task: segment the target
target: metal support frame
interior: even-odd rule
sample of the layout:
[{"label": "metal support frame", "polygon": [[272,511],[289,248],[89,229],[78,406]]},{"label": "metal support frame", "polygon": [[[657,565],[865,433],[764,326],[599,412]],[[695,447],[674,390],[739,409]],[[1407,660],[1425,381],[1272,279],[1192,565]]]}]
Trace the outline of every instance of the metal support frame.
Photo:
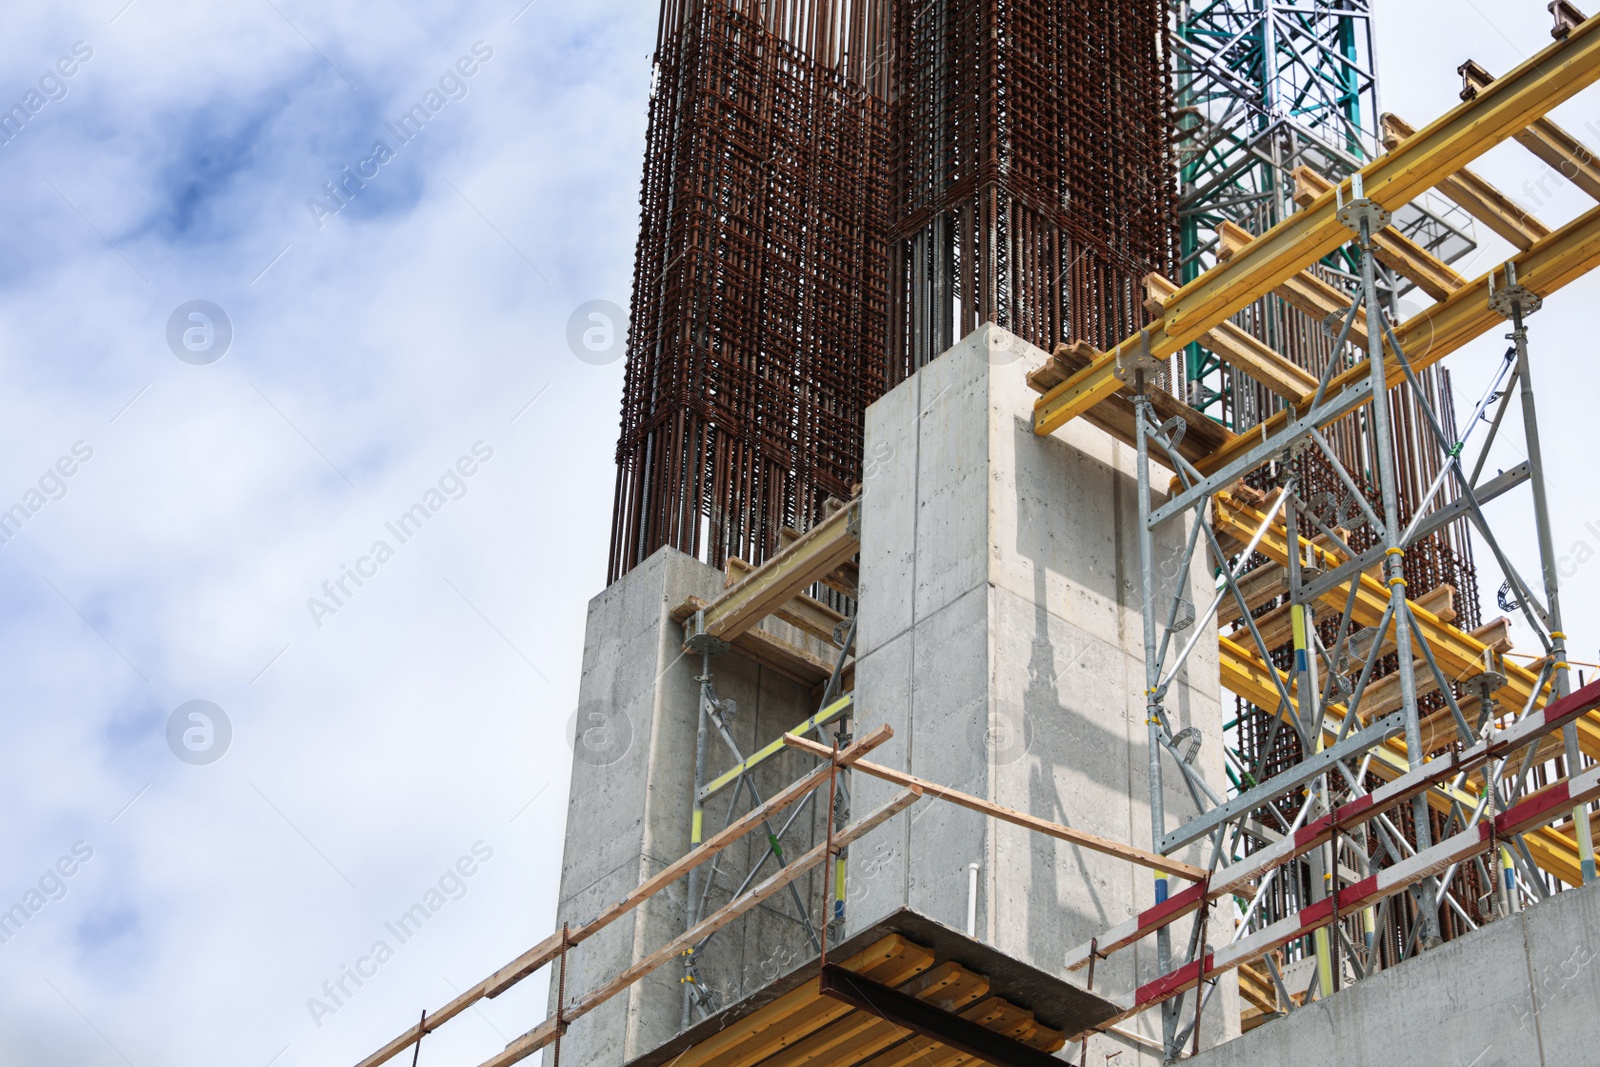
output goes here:
[{"label": "metal support frame", "polygon": [[[1545,580],[1538,594],[1519,575],[1483,514],[1483,502],[1536,478],[1539,465],[1525,329],[1519,319],[1534,303],[1600,264],[1591,249],[1600,208],[1556,229],[1538,226],[1506,269],[1472,281],[1435,270],[1436,307],[1399,325],[1393,286],[1374,262],[1401,245],[1381,231],[1431,189],[1466,175],[1464,165],[1501,140],[1552,141],[1548,110],[1600,77],[1600,18],[1579,21],[1570,12],[1557,43],[1420,131],[1390,131],[1389,152],[1322,190],[1297,189],[1303,210],[1254,239],[1227,220],[1217,221],[1222,263],[1200,275],[1193,265],[1150,307],[1157,319],[1125,342],[1079,358],[1076,369],[1040,385],[1033,426],[1040,436],[1110,400],[1135,408],[1143,531],[1140,564],[1149,571],[1149,526],[1184,514],[1205,530],[1223,596],[1232,596],[1253,649],[1221,637],[1224,682],[1264,712],[1267,742],[1252,765],[1227,753],[1233,786],[1246,793],[1263,778],[1281,726],[1293,748],[1273,762],[1272,775],[1360,732],[1364,704],[1401,715],[1406,740],[1386,739],[1298,788],[1319,811],[1339,812],[1370,797],[1368,772],[1393,785],[1421,772],[1431,754],[1467,749],[1509,720],[1517,732],[1564,692],[1565,642],[1552,575],[1548,508],[1536,505]],[[1592,878],[1587,757],[1600,758],[1600,727],[1586,709],[1564,729],[1565,769],[1553,762],[1564,745],[1525,737],[1475,781],[1466,769],[1403,795],[1410,819],[1383,813],[1346,833],[1336,824],[1314,847],[1278,861],[1297,876],[1275,880],[1267,868],[1239,930],[1247,947],[1226,954],[1236,962],[1284,945],[1328,959],[1313,983],[1324,995],[1338,986],[1342,953],[1355,980],[1432,943],[1447,925],[1462,931],[1491,916],[1472,912],[1486,895],[1461,898],[1462,878],[1502,894],[1501,915],[1557,889]],[[1276,292],[1297,308],[1314,303],[1335,339],[1317,388],[1196,458],[1173,448],[1184,427],[1157,426],[1145,374],[1130,373],[1129,351],[1153,363],[1175,355]],[[1405,584],[1420,538],[1468,520],[1507,581],[1501,603],[1522,616],[1544,645],[1536,674],[1504,663],[1494,651],[1408,598]],[[1189,891],[1165,902],[1158,882],[1157,904],[1136,936],[1156,935],[1162,975],[1135,997],[1134,1013],[1162,1004],[1167,1055],[1178,1054],[1173,1023],[1184,995],[1218,967],[1195,926],[1185,962],[1173,960],[1167,926],[1199,908]],[[1462,438],[1427,373],[1445,356],[1492,329],[1502,316],[1513,319],[1513,353],[1494,375]],[[1155,595],[1147,572],[1143,577],[1154,840],[1162,841],[1160,750],[1175,752],[1161,706],[1163,687],[1194,643],[1165,665],[1179,606]],[[1211,866],[1236,858],[1239,847],[1267,856],[1278,826],[1289,827],[1284,798],[1216,826]],[[1480,481],[1515,384],[1528,408],[1529,462],[1486,482]],[[1408,389],[1409,437],[1429,458],[1423,496],[1398,484],[1387,414],[1393,388]],[[1306,452],[1326,461],[1350,498],[1330,511],[1300,484]],[[1559,827],[1509,816],[1548,795],[1573,801],[1573,825]],[[1148,465],[1154,452],[1177,474],[1168,500],[1152,503]],[[1506,880],[1494,887],[1477,840],[1457,851],[1478,829],[1486,832]],[[1273,26],[1258,38],[1219,36],[1220,49],[1271,51]],[[1469,478],[1460,456],[1480,420],[1491,427]],[[1361,465],[1341,464],[1338,437],[1359,428]],[[1251,569],[1249,597],[1239,581],[1257,545],[1274,564]],[[1380,951],[1373,930],[1398,921],[1401,936]],[[1275,471],[1280,497],[1269,509],[1259,496]],[[1341,325],[1334,312],[1340,288],[1354,291]],[[1178,8],[1184,18],[1226,10],[1223,4]],[[1317,929],[1359,920],[1362,937]],[[1192,795],[1216,792],[1183,767]],[[1213,533],[1204,510],[1215,495],[1221,522]],[[1238,479],[1248,476],[1247,505],[1230,498]],[[1376,877],[1388,887],[1381,893],[1352,892]],[[1391,907],[1389,897],[1402,891],[1413,900]],[[1201,840],[1179,828],[1168,839]],[[1341,874],[1347,854],[1360,870]]]},{"label": "metal support frame", "polygon": [[[1294,213],[1295,171],[1304,166],[1337,183],[1375,158],[1380,149],[1379,92],[1370,0],[1169,0],[1179,175],[1179,282],[1191,281],[1217,262],[1218,245],[1210,233],[1226,221],[1263,233]],[[1253,422],[1245,396],[1255,384],[1199,342],[1184,349],[1185,398],[1191,406],[1239,430]],[[1445,264],[1464,258],[1477,246],[1472,218],[1463,210],[1438,198],[1424,197],[1400,210],[1396,228],[1406,239]]]},{"label": "metal support frame", "polygon": [[[1490,304],[1511,321],[1520,397],[1545,599],[1545,615],[1549,628],[1546,639],[1556,698],[1568,696],[1571,688],[1560,597],[1560,584],[1545,479],[1525,316],[1536,312],[1543,304],[1538,296],[1517,283],[1514,264],[1506,264],[1505,286],[1494,293]],[[1584,883],[1592,882],[1597,875],[1590,824],[1585,805],[1574,809],[1573,818]],[[1564,751],[1569,776],[1583,767],[1576,724],[1570,724],[1563,729]]]},{"label": "metal support frame", "polygon": [[[1360,174],[1338,197],[1338,217],[1350,230],[1359,279],[1331,360],[1303,414],[1268,432],[1209,478],[1178,454],[1173,441],[1182,428],[1158,425],[1141,366],[1119,363],[1118,376],[1135,409],[1140,581],[1144,632],[1152,837],[1163,854],[1210,839],[1209,870],[1249,868],[1260,887],[1241,917],[1236,943],[1283,928],[1294,916],[1261,907],[1278,868],[1306,870],[1312,891],[1300,904],[1307,916],[1326,909],[1299,941],[1319,959],[1312,990],[1322,997],[1382,966],[1367,938],[1353,939],[1339,926],[1342,918],[1376,926],[1370,907],[1345,899],[1355,884],[1340,871],[1347,844],[1359,850],[1362,877],[1371,882],[1435,854],[1433,812],[1444,802],[1443,840],[1455,842],[1515,804],[1540,745],[1528,739],[1495,760],[1478,787],[1467,776],[1484,758],[1445,772],[1429,759],[1440,743],[1425,733],[1418,669],[1427,672],[1456,727],[1448,740],[1473,752],[1497,721],[1495,693],[1507,683],[1492,660],[1481,677],[1448,676],[1432,646],[1444,625],[1408,600],[1403,565],[1408,548],[1444,523],[1470,515],[1516,589],[1524,589],[1481,514],[1483,498],[1532,482],[1545,562],[1544,606],[1525,617],[1548,623],[1546,676],[1565,675],[1565,658],[1539,455],[1521,300],[1511,277],[1494,295],[1513,320],[1518,363],[1500,366],[1460,441],[1447,431],[1420,389],[1413,392],[1441,462],[1439,475],[1416,511],[1403,522],[1387,400],[1394,363],[1414,383],[1412,368],[1390,322],[1378,281],[1375,234],[1389,224],[1389,213],[1365,196]],[[1153,563],[1153,529],[1180,516],[1204,530],[1218,581],[1217,596],[1199,623],[1208,630],[1220,600],[1232,596],[1277,698],[1272,723],[1287,722],[1305,756],[1290,768],[1169,830],[1163,807],[1163,749],[1169,751],[1196,795],[1216,795],[1194,768],[1183,766],[1168,727],[1162,700],[1199,635],[1170,655],[1181,604],[1184,588],[1158,589]],[[1149,1008],[1161,1003],[1163,1044],[1172,1059],[1194,1027],[1180,1027],[1185,997],[1217,968],[1202,928],[1215,885],[1243,884],[1225,872],[1169,901],[1160,875],[1151,912],[1097,940],[1100,954],[1154,933],[1158,972],[1175,985],[1141,991]],[[1319,428],[1354,411],[1368,438],[1377,500],[1356,496],[1374,546],[1356,553],[1322,517],[1297,480],[1292,461],[1307,449],[1328,450]],[[1523,389],[1530,462],[1475,489],[1461,463],[1465,445],[1514,372]],[[1293,622],[1293,666],[1286,675],[1270,666],[1276,653],[1259,630],[1240,580],[1265,537],[1286,547],[1287,599]],[[1477,924],[1451,888],[1472,852],[1394,883],[1416,900],[1417,919],[1406,936],[1403,955],[1430,947],[1440,940],[1441,911],[1470,930]],[[1245,525],[1233,524],[1234,549],[1226,551],[1211,529],[1208,504],[1243,475],[1266,465],[1279,471],[1278,498]],[[1410,815],[1404,834],[1381,810],[1371,813],[1373,836],[1339,825],[1346,807],[1373,802],[1363,783],[1375,753],[1398,749],[1401,786],[1386,787],[1385,810],[1404,806]],[[1381,651],[1395,653],[1400,710],[1363,728],[1362,703]],[[1360,587],[1378,567],[1385,608],[1380,623],[1358,643],[1353,639]],[[1292,798],[1301,811],[1277,852],[1256,828],[1279,817],[1275,805]],[[1312,605],[1342,600],[1333,647],[1323,645]],[[1179,476],[1171,498],[1159,503],[1151,483],[1152,451]],[[1581,804],[1575,811],[1584,880],[1593,877],[1593,853]],[[1195,912],[1186,950],[1175,952],[1171,923]],[[1565,722],[1570,775],[1582,769],[1574,722]],[[1478,699],[1477,723],[1468,722],[1455,695],[1457,683]],[[1541,675],[1520,710],[1530,723],[1546,680]],[[1179,574],[1207,564],[1194,558],[1200,541],[1191,534]],[[1506,834],[1506,855],[1531,859],[1518,831]],[[1346,346],[1358,316],[1366,322],[1364,352]],[[1497,787],[1517,764],[1523,765],[1507,797]],[[1236,850],[1243,844],[1269,863],[1256,867]],[[1277,883],[1284,894],[1303,883],[1299,875]],[[1301,821],[1322,812],[1310,839]],[[1567,695],[1563,679],[1554,681],[1553,700]],[[1309,538],[1320,531],[1327,547],[1314,548]]]},{"label": "metal support frame", "polygon": [[[686,649],[704,648],[727,649],[707,620],[714,610],[738,618],[745,630],[759,622],[763,611],[744,607],[752,597],[764,597],[768,609],[789,599],[800,581],[811,580],[835,568],[858,547],[859,503],[857,499],[738,585],[715,604],[685,621]],[[717,699],[709,652],[702,652],[701,695],[693,801],[691,852],[703,840],[705,803],[726,792],[724,828],[739,820],[740,796],[748,796],[750,810],[760,810],[765,803],[752,778],[753,772],[786,749],[782,734],[747,757],[733,736],[725,716],[733,711],[731,702]],[[836,747],[849,743],[848,723],[854,707],[853,695],[837,696],[845,667],[855,647],[856,618],[849,618],[834,667],[823,692],[821,709],[788,732],[822,738],[831,725]],[[698,972],[698,957],[720,928],[684,948],[683,1003],[680,1026],[687,1029],[697,1008],[702,1019],[716,1008],[718,995],[704,984]],[[768,819],[761,822],[768,846],[739,880],[727,906],[731,906],[752,890],[770,858],[785,868],[784,842],[812,799],[808,796],[776,830]],[[690,872],[685,927],[695,929],[724,868],[725,855],[714,858],[703,875],[698,867]],[[795,885],[789,884],[787,892],[813,951],[824,952],[828,926],[843,920],[844,892],[837,891],[833,915],[821,914],[821,932]],[[844,776],[829,777],[826,832],[832,832],[836,818],[848,818],[848,782]],[[709,780],[708,737],[714,732],[732,759],[732,766]],[[844,854],[833,855],[830,848],[823,875],[830,885],[843,877]],[[764,591],[759,577],[769,570],[781,577],[771,584],[777,592]],[[796,557],[803,562],[800,577],[781,578]],[[827,533],[830,527],[838,527],[837,537]],[[834,540],[843,547],[829,547]],[[731,633],[728,623],[721,632]]]}]

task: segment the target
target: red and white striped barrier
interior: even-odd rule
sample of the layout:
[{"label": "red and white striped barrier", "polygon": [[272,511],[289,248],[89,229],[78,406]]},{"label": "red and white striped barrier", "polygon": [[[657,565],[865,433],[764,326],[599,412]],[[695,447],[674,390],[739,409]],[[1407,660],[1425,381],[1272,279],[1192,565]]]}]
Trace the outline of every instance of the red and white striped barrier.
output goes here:
[{"label": "red and white striped barrier", "polygon": [[1590,711],[1600,707],[1600,678],[1562,699],[1530,712],[1505,730],[1493,735],[1490,740],[1497,748],[1496,755],[1503,748],[1517,748],[1564,726]]},{"label": "red and white striped barrier", "polygon": [[1086,966],[1092,958],[1104,956],[1135,943],[1164,926],[1192,913],[1200,907],[1206,898],[1206,882],[1194,884],[1108,931],[1094,941],[1080,946],[1067,954],[1067,969],[1074,970]]},{"label": "red and white striped barrier", "polygon": [[1600,766],[1551,786],[1492,819],[1484,821],[1334,894],[1234,943],[1207,953],[1202,961],[1191,962],[1138,988],[1131,996],[1124,998],[1120,1014],[1098,1024],[1096,1030],[1106,1028],[1196,987],[1207,978],[1255,961],[1281,946],[1332,923],[1337,915],[1346,915],[1401,892],[1420,881],[1489,849],[1499,840],[1537,828],[1569,813],[1575,806],[1600,798]]},{"label": "red and white striped barrier", "polygon": [[1248,888],[1272,869],[1327,843],[1337,831],[1358,826],[1430,789],[1555,731],[1600,706],[1600,679],[1567,697],[1528,714],[1511,727],[1495,733],[1472,748],[1436,759],[1336,808],[1333,813],[1311,821],[1286,837],[1215,873],[1207,884],[1197,884],[1066,953],[1067,970],[1080,970],[1096,957],[1105,957],[1194,912],[1204,900],[1214,900]]}]

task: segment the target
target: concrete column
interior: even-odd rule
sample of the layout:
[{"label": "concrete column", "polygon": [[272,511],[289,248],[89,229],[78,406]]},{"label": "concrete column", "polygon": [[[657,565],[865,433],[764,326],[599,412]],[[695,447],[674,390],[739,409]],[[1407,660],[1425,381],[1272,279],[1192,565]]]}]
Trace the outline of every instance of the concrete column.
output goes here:
[{"label": "concrete column", "polygon": [[[683,632],[670,613],[691,594],[710,600],[723,589],[723,573],[671,548],[664,548],[591,601],[589,606],[556,928],[586,921],[689,850],[701,659],[682,654]],[[561,1049],[563,1062],[595,1067],[618,1067],[680,1032],[683,968],[673,961],[573,1025]],[[701,976],[723,1003],[734,1003],[812,954],[790,900],[782,895],[718,934],[699,965]],[[600,985],[685,931],[686,880],[682,880],[570,953],[567,976],[569,999]],[[729,652],[712,659],[717,694],[738,704],[729,728],[746,755],[816,711],[810,688]],[[727,902],[745,872],[768,847],[758,830],[731,850],[706,905],[710,911]],[[755,776],[765,797],[807,772],[815,761],[799,753],[784,753]],[[805,851],[825,823],[813,805],[798,820],[790,851]],[[726,748],[712,736],[707,769],[714,776],[734,763]],[[708,807],[706,835],[721,828],[730,796],[724,794]],[[806,640],[798,632],[771,619],[764,627],[797,644]],[[818,899],[820,884],[806,878],[797,883],[808,901]],[[549,1011],[555,1010],[555,973],[552,969]],[[736,812],[742,814],[753,806],[745,795]],[[763,878],[776,870],[769,860]]]},{"label": "concrete column", "polygon": [[[1071,826],[1148,848],[1150,839],[1133,451],[1081,420],[1045,439],[1031,433],[1033,394],[1024,379],[1047,355],[990,323],[976,331],[872,406],[867,413],[857,685],[858,733],[888,722],[897,735],[875,758],[920,776]],[[969,862],[982,864],[976,936],[1045,971],[1063,975],[1063,953],[1154,902],[1151,872],[1005,825],[930,797],[851,849],[847,920],[852,932],[905,905],[959,930],[966,925]],[[1205,738],[1196,765],[1219,793],[1224,782],[1217,653],[1203,641],[1167,700],[1177,726],[1197,725]],[[1122,992],[1154,976],[1154,943],[1125,951],[1096,969],[1096,991]],[[1170,589],[1178,574],[1186,529],[1176,521],[1157,532],[1157,579]],[[1238,1032],[1238,996],[1231,986],[1207,1007],[1204,1045]],[[1168,829],[1197,811],[1170,761],[1166,780]],[[891,787],[857,775],[855,809],[866,812],[885,800]],[[1210,566],[1198,563],[1188,598],[1203,605],[1210,587]],[[1125,1047],[1095,1038],[1089,1062],[1105,1051]],[[1232,932],[1212,923],[1213,942]],[[1146,1062],[1129,1049],[1119,1063]],[[1198,863],[1198,845],[1181,857]]]}]

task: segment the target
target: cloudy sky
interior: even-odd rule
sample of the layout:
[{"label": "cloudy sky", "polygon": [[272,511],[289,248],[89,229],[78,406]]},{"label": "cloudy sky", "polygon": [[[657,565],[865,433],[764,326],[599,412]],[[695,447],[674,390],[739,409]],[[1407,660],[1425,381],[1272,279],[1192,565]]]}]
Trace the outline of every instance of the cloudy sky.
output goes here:
[{"label": "cloudy sky", "polygon": [[[0,906],[39,905],[0,949],[0,1063],[31,1065],[346,1065],[551,930],[585,603],[604,583],[621,363],[575,356],[568,324],[591,301],[627,302],[656,11],[650,3],[469,0],[447,4],[73,0],[7,6],[0,42],[0,105],[41,105],[0,153],[0,412],[0,508],[24,505],[0,551],[4,745],[0,752]],[[1455,65],[1470,56],[1501,72],[1548,42],[1544,3],[1381,3],[1384,104],[1419,124],[1455,102]],[[1600,505],[1589,490],[1597,379],[1582,316],[1600,292],[1594,280],[1576,283],[1533,321],[1559,550],[1576,558],[1600,551]],[[543,1018],[542,984],[529,983],[430,1037],[423,1062],[476,1062]],[[1582,199],[1509,145],[1480,168],[1552,224],[1581,212]],[[1600,567],[1574,565],[1569,623],[1580,659],[1596,658]],[[364,984],[326,1013],[307,1006],[381,938],[398,948]],[[1480,392],[1504,345],[1489,337],[1454,359],[1464,404]],[[1524,498],[1497,507],[1524,571],[1534,571]],[[435,890],[446,903],[403,945],[384,927]],[[1591,92],[1563,109],[1562,121],[1600,142],[1600,98]],[[1467,273],[1480,274],[1508,251],[1489,236]],[[439,105],[421,130],[397,128],[416,103]],[[432,507],[425,525],[390,529],[418,503]]]}]

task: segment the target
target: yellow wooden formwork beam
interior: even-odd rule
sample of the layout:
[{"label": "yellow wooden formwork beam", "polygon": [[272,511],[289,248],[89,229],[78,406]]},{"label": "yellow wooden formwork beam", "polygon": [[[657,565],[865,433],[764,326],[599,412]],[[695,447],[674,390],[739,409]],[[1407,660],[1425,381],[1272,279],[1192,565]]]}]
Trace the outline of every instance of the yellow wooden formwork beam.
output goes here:
[{"label": "yellow wooden formwork beam", "polygon": [[[1466,278],[1391,226],[1374,235],[1375,255],[1379,262],[1415,284],[1435,300],[1442,300],[1467,284]],[[1333,183],[1310,167],[1302,166],[1291,172],[1295,182],[1295,202],[1302,208],[1308,207],[1317,198],[1332,189]]]},{"label": "yellow wooden formwork beam", "polygon": [[[1471,170],[1464,168],[1440,182],[1438,189],[1474,218],[1520,250],[1525,250],[1551,233],[1547,226],[1520,206],[1510,197]],[[1383,115],[1381,121],[1384,144],[1390,151],[1415,134],[1415,129],[1393,113]]]},{"label": "yellow wooden formwork beam", "polygon": [[[1232,322],[1223,322],[1205,334],[1200,342],[1216,355],[1262,384],[1269,390],[1287,399],[1296,400],[1308,392],[1314,392],[1318,382],[1317,378]],[[1163,306],[1177,290],[1178,286],[1158,273],[1153,273],[1144,278],[1148,305]]]},{"label": "yellow wooden formwork beam", "polygon": [[[850,1014],[849,1004],[819,998],[819,979],[813,978],[749,1016],[729,1023],[726,1027],[672,1061],[674,1067],[727,1067],[731,1064],[752,1062],[793,1042],[796,1029],[812,1030]],[[865,951],[852,956],[841,966],[883,984],[897,985],[933,967],[936,954],[892,934]]]},{"label": "yellow wooden formwork beam", "polygon": [[[1451,680],[1477,675],[1490,660],[1488,645],[1447,623],[1415,601],[1408,601],[1415,622],[1414,633],[1418,641],[1426,642],[1442,669]],[[1266,519],[1266,514],[1223,493],[1214,499],[1215,526],[1248,541]],[[1360,626],[1375,627],[1380,624],[1391,597],[1386,586],[1371,574],[1363,573],[1356,579],[1358,586],[1352,612],[1352,620]],[[1502,705],[1520,710],[1529,705],[1538,684],[1538,677],[1523,667],[1507,662],[1501,670],[1507,682],[1495,694]],[[1286,567],[1291,553],[1286,527],[1275,521],[1258,543],[1258,552]],[[1346,583],[1328,590],[1319,599],[1341,613],[1348,599],[1350,586]],[[1338,556],[1299,537],[1300,552],[1316,551],[1322,565],[1331,570],[1344,561]]]},{"label": "yellow wooden formwork beam", "polygon": [[[1490,660],[1488,644],[1444,621],[1418,601],[1408,600],[1415,621],[1414,634],[1419,641],[1425,641],[1449,681],[1476,676]],[[1505,683],[1495,694],[1499,707],[1515,714],[1529,706],[1539,679],[1535,673],[1510,661],[1500,661]],[[1390,597],[1382,581],[1364,572],[1352,611],[1353,622],[1363,626],[1377,626],[1381,621]],[[1214,511],[1218,527],[1236,536],[1253,536],[1266,514],[1223,495],[1216,498]],[[1289,552],[1285,525],[1275,522],[1258,547],[1262,554],[1285,566]],[[1600,759],[1600,717],[1590,714],[1576,721],[1580,748],[1591,757]],[[1348,583],[1324,593],[1320,600],[1329,609],[1342,613],[1349,591]],[[1342,562],[1338,557],[1322,548],[1315,549],[1329,570]],[[1393,624],[1380,638],[1393,644]],[[1548,697],[1548,685],[1540,693],[1539,705]],[[1301,552],[1308,551],[1309,542],[1300,538]]]},{"label": "yellow wooden formwork beam", "polygon": [[686,623],[686,628],[728,642],[755,626],[764,618],[782,610],[788,611],[791,600],[837,569],[859,551],[860,499],[846,504],[747,575],[720,596],[696,612],[697,622]]},{"label": "yellow wooden formwork beam", "polygon": [[[1487,305],[1491,288],[1505,285],[1504,268],[1497,268],[1402,324],[1394,330],[1413,370],[1429,366],[1481,336],[1505,325],[1505,320]],[[1519,283],[1545,298],[1600,264],[1600,206],[1567,224],[1513,259]],[[1203,475],[1215,472],[1284,426],[1293,412],[1296,418],[1308,410],[1313,396],[1308,394],[1296,403],[1265,420],[1248,434],[1231,438],[1208,457],[1194,464]],[[1331,397],[1366,380],[1370,373],[1364,361],[1334,377],[1326,394]],[[1386,379],[1390,388],[1404,380],[1404,372],[1391,350],[1387,358]]]},{"label": "yellow wooden formwork beam", "polygon": [[[1273,291],[1276,295],[1317,324],[1348,311],[1351,301],[1351,294],[1334,286],[1309,270],[1302,270],[1278,283]],[[1225,220],[1218,225],[1216,232],[1219,242],[1219,259],[1225,260],[1247,248],[1256,238],[1242,227]],[[1365,352],[1368,346],[1365,317],[1359,316],[1351,325],[1349,342],[1356,351]],[[1314,392],[1315,384],[1308,392]]]},{"label": "yellow wooden formwork beam", "polygon": [[[1516,140],[1538,158],[1592,198],[1600,201],[1600,164],[1591,150],[1577,138],[1549,119],[1542,117],[1514,136]],[[1480,91],[1496,79],[1485,69],[1470,60],[1459,69],[1467,86],[1474,91]]]},{"label": "yellow wooden formwork beam", "polygon": [[[1290,703],[1297,715],[1299,711],[1292,678],[1254,656],[1246,646],[1225,636],[1219,638],[1221,686],[1262,709],[1279,709],[1275,713],[1288,722],[1287,712],[1281,710],[1279,689],[1270,681],[1274,672],[1291,692]],[[1523,835],[1530,854],[1539,867],[1572,886],[1582,884],[1577,848],[1573,836],[1553,827],[1545,827]],[[1395,736],[1374,747],[1370,770],[1384,780],[1395,780],[1409,771],[1408,751],[1403,739]],[[1476,806],[1479,795],[1471,780],[1463,790],[1442,785],[1426,791],[1427,802],[1435,810],[1448,814],[1454,801],[1470,813]],[[1341,704],[1324,705],[1323,736],[1329,743],[1336,739],[1347,712]]]},{"label": "yellow wooden formwork beam", "polygon": [[[838,645],[836,634],[839,623],[845,621],[846,616],[818,600],[802,593],[773,609],[772,615],[806,633],[830,644]],[[737,585],[757,568],[753,565],[736,557],[730,557],[726,562],[725,590]],[[792,540],[800,540],[798,535]]]},{"label": "yellow wooden formwork beam", "polygon": [[[1600,78],[1600,16],[1576,26],[1565,40],[1552,45],[1361,170],[1366,195],[1390,211],[1404,205]],[[1150,356],[1159,359],[1170,355],[1351,239],[1349,230],[1338,220],[1335,194],[1331,192],[1255,240],[1243,251],[1182,287],[1153,326],[1117,347],[1130,354],[1147,346]],[[1124,387],[1116,375],[1117,349],[1040,398],[1035,404],[1034,427],[1038,435],[1046,435]]]}]

